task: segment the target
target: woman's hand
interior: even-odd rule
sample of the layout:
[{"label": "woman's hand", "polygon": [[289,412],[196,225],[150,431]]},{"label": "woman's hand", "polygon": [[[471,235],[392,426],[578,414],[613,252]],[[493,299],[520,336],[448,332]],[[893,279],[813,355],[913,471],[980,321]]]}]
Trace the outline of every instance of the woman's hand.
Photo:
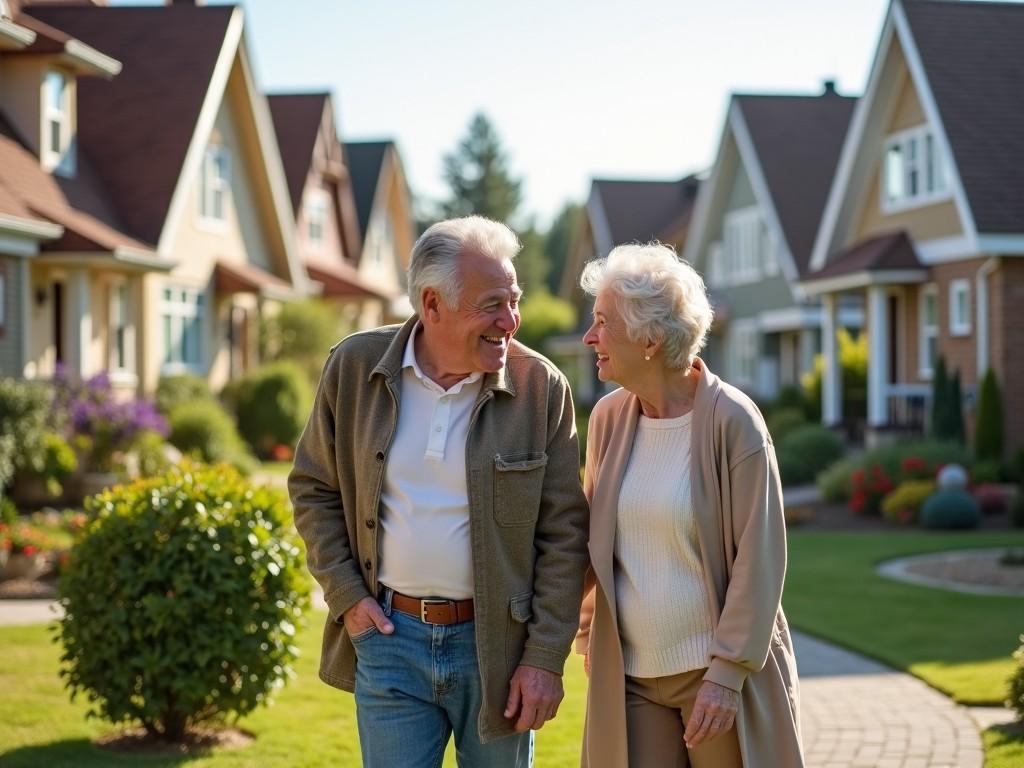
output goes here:
[{"label": "woman's hand", "polygon": [[684,737],[687,748],[692,748],[712,739],[733,727],[739,703],[739,692],[705,680],[699,689],[693,710],[687,722]]}]

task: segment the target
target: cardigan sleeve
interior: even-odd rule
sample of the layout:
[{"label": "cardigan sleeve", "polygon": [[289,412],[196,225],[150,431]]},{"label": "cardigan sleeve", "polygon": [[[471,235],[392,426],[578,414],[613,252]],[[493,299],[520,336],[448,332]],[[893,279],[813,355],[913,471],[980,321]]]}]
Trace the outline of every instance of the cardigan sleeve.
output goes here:
[{"label": "cardigan sleeve", "polygon": [[[583,487],[588,503],[592,505],[597,472],[600,464],[601,442],[604,426],[603,407],[599,405],[593,411],[588,424],[586,454],[584,470]],[[591,565],[586,571],[582,604],[581,602],[579,627],[575,642],[575,652],[584,656],[589,652],[590,631],[595,609],[596,591],[596,577]]]},{"label": "cardigan sleeve", "polygon": [[781,486],[773,447],[769,439],[758,449],[744,453],[728,471],[728,477],[722,480],[727,484],[728,496],[724,501],[731,509],[732,528],[724,533],[733,537],[735,552],[720,618],[716,628],[710,652],[711,662],[704,678],[739,692],[749,673],[762,669],[766,661],[782,594],[786,565],[786,536]]}]

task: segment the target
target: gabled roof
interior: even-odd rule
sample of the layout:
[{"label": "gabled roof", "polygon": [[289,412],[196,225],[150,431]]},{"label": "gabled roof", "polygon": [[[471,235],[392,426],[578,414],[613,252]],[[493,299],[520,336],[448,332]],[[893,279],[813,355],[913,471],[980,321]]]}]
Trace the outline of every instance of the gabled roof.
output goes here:
[{"label": "gabled roof", "polygon": [[679,229],[680,219],[689,219],[700,183],[693,175],[673,181],[593,179],[591,198],[597,198],[598,205],[588,205],[588,215],[603,217],[603,223],[593,222],[596,238],[603,239],[599,232],[610,238],[610,243],[596,243],[604,256],[615,245],[632,242],[647,242],[653,240],[670,240],[673,233]]},{"label": "gabled roof", "polygon": [[32,16],[79,39],[124,62],[124,70],[110,82],[78,81],[78,134],[80,155],[89,159],[129,233],[151,246],[158,243],[210,83],[235,9],[229,6],[198,7],[184,4],[162,7],[30,6]]},{"label": "gabled roof", "polygon": [[902,5],[925,75],[948,138],[978,233],[1024,233],[1024,108],[1024,5],[1019,3],[904,0]]},{"label": "gabled roof", "polygon": [[738,94],[735,99],[742,113],[785,240],[793,256],[798,273],[802,275],[807,271],[814,240],[856,99],[839,95],[828,89],[823,96],[811,96]]},{"label": "gabled roof", "polygon": [[380,178],[388,151],[394,148],[394,143],[388,139],[384,141],[344,142],[352,184],[361,235],[364,241],[368,231],[368,226]]},{"label": "gabled roof", "polygon": [[274,94],[267,97],[282,159],[293,210],[299,211],[316,141],[329,95],[325,93],[297,93],[293,94]]}]

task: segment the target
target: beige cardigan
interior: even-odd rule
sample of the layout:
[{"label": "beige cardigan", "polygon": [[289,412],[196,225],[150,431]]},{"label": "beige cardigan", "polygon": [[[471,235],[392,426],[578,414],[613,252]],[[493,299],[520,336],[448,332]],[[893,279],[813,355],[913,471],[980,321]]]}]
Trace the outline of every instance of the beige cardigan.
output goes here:
[{"label": "beige cardigan", "polygon": [[[780,605],[786,562],[785,528],[780,481],[772,442],[759,411],[745,394],[718,379],[698,358],[694,364],[700,373],[694,407],[691,461],[693,502],[706,584],[716,627],[706,679],[742,692],[736,726],[745,767],[799,768],[804,765],[799,730],[799,695],[795,661],[789,631]],[[616,511],[621,480],[627,465],[640,410],[639,398],[622,388],[604,397],[594,408],[589,427],[584,488],[591,503],[590,572],[576,651],[592,655],[582,762],[586,768],[624,768],[627,764],[623,659],[617,626],[613,568]]]}]

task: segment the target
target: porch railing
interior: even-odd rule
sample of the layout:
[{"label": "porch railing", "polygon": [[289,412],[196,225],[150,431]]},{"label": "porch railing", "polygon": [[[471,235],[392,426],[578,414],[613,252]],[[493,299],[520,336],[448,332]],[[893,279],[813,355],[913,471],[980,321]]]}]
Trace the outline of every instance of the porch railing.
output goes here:
[{"label": "porch railing", "polygon": [[888,386],[887,396],[888,414],[888,425],[892,428],[918,433],[924,433],[927,427],[931,404],[932,389],[930,384],[902,383],[895,383]]}]

